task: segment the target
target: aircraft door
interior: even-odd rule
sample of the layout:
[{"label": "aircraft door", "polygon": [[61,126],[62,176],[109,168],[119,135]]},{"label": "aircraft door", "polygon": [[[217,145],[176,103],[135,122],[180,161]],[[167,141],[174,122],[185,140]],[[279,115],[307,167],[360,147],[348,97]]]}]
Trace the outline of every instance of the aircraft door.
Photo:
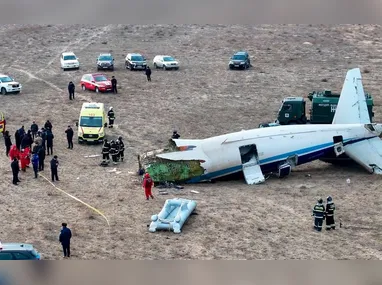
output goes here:
[{"label": "aircraft door", "polygon": [[257,146],[254,144],[250,145],[247,145],[239,147],[240,154],[241,158],[243,173],[246,181],[248,185],[264,183],[265,179],[259,164],[259,159],[258,155]]}]

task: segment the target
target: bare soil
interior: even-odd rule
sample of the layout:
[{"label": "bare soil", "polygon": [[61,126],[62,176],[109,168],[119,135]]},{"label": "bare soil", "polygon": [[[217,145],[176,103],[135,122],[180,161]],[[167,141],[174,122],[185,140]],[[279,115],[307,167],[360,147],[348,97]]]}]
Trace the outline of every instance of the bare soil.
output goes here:
[{"label": "bare soil", "polygon": [[[103,212],[110,221],[110,228],[101,216],[58,190],[41,177],[34,180],[31,168],[20,175],[22,182],[17,186],[12,186],[10,162],[5,156],[5,146],[1,143],[0,241],[31,243],[48,259],[62,259],[58,237],[61,223],[66,221],[73,232],[72,247],[73,259],[382,259],[381,216],[381,177],[368,174],[362,169],[337,167],[321,162],[316,162],[299,167],[286,179],[269,178],[264,185],[248,186],[243,180],[190,185],[181,190],[169,190],[169,196],[160,196],[154,187],[155,200],[146,201],[137,176],[137,153],[159,148],[166,143],[173,129],[177,129],[183,138],[202,138],[256,127],[259,123],[274,120],[282,99],[288,96],[306,96],[310,91],[329,89],[340,92],[347,69],[358,67],[363,71],[364,87],[375,99],[375,121],[382,121],[380,85],[380,66],[382,59],[382,27],[370,25],[315,26],[301,25],[227,26],[219,25],[150,25],[70,26],[2,25],[0,29],[1,72],[14,76],[24,87],[22,94],[1,96],[0,108],[5,113],[11,135],[24,124],[28,128],[34,119],[41,127],[48,118],[53,123],[54,151],[60,162],[58,187]],[[108,172],[114,166],[105,168],[98,166],[101,158],[84,158],[88,155],[100,154],[101,146],[75,144],[73,150],[67,150],[64,129],[76,122],[82,103],[87,101],[104,102],[107,107],[113,106],[117,116],[115,129],[107,131],[109,139],[123,136],[126,146],[126,161],[115,166],[120,173]],[[148,233],[151,215],[160,211],[166,199],[173,196],[197,200],[197,215],[192,215],[179,235],[169,232]],[[116,71],[106,73],[116,75],[119,85],[119,95],[84,92],[78,87],[82,74],[96,72],[96,58],[100,52],[113,52],[116,62]],[[124,58],[128,52],[140,52],[151,61],[156,54],[169,54],[180,60],[181,68],[177,71],[153,70],[152,82],[147,82],[143,72],[132,72],[124,68]],[[344,226],[333,232],[314,232],[311,211],[317,198],[332,195],[337,207],[337,227],[341,218]],[[228,61],[233,51],[246,49],[251,54],[253,67],[245,71],[228,71]],[[62,72],[58,58],[63,51],[75,51],[81,62],[81,70]],[[76,101],[68,101],[67,85],[72,79],[77,87]],[[50,177],[47,156],[44,176]]]}]

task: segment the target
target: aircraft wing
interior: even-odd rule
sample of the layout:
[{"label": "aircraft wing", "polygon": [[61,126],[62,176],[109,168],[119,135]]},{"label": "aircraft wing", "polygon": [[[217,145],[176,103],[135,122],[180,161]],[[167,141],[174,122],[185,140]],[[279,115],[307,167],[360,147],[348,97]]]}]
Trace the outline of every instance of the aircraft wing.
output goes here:
[{"label": "aircraft wing", "polygon": [[347,145],[344,146],[345,152],[348,156],[365,168],[371,173],[382,174],[382,140],[378,137],[374,137],[374,138]]},{"label": "aircraft wing", "polygon": [[345,79],[341,93],[335,113],[332,124],[370,124],[370,119],[366,99],[362,83],[361,73],[359,68],[355,68],[348,71]]}]

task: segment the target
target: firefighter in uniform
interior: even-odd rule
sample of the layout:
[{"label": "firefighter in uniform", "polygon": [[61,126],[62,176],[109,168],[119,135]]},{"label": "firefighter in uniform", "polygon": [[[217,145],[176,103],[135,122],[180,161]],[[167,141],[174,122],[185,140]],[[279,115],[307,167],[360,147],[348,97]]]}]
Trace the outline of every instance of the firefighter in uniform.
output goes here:
[{"label": "firefighter in uniform", "polygon": [[334,217],[335,205],[331,196],[329,196],[327,197],[326,212],[325,210],[326,218],[326,230],[331,230],[331,229],[335,230],[335,224]]},{"label": "firefighter in uniform", "polygon": [[314,222],[314,226],[315,230],[320,231],[322,230],[323,221],[325,218],[325,207],[323,204],[323,200],[324,199],[320,198],[317,203],[314,207],[312,217],[313,215],[315,219]]},{"label": "firefighter in uniform", "polygon": [[116,146],[116,161],[119,161],[120,157],[120,146],[118,138],[115,142]]},{"label": "firefighter in uniform", "polygon": [[117,147],[115,142],[113,139],[110,143],[110,154],[112,158],[114,164],[117,164],[117,151],[116,147]]},{"label": "firefighter in uniform", "polygon": [[110,150],[110,145],[107,139],[104,139],[104,143],[102,149],[103,161],[105,162],[109,162],[110,160],[109,152]]},{"label": "firefighter in uniform", "polygon": [[125,148],[121,135],[118,139],[119,143],[119,152],[120,160],[123,161],[124,157],[124,152]]},{"label": "firefighter in uniform", "polygon": [[110,107],[107,115],[108,115],[109,122],[109,126],[107,127],[112,128],[113,128],[113,126],[115,118],[115,114],[113,108],[114,107]]}]

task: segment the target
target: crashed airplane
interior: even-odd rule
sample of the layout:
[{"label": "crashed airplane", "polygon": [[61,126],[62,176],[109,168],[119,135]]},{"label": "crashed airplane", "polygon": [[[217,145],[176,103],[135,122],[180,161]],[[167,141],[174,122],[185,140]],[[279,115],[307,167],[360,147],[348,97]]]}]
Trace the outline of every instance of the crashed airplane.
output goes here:
[{"label": "crashed airplane", "polygon": [[265,181],[264,175],[275,174],[280,178],[289,175],[294,167],[319,159],[333,151],[338,156],[344,153],[371,173],[382,174],[382,142],[380,138],[382,128],[381,124],[371,123],[369,115],[363,88],[360,69],[355,68],[348,71],[345,79],[336,111],[332,124],[319,125],[315,124],[279,126],[246,130],[199,140],[189,139],[171,139],[173,146],[166,149],[149,152],[139,156],[139,167],[149,173],[155,182],[176,182],[191,183],[209,181],[242,171],[247,184],[258,184]]}]

